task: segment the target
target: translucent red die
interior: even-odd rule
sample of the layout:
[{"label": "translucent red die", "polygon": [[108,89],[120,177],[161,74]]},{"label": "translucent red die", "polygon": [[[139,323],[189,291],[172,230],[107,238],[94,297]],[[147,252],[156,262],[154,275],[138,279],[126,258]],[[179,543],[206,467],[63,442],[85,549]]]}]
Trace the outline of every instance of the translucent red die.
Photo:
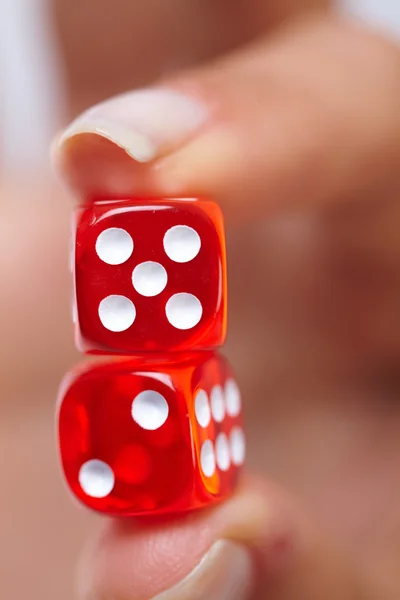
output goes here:
[{"label": "translucent red die", "polygon": [[169,352],[210,349],[223,345],[226,332],[226,265],[224,231],[221,211],[215,203],[205,200],[136,199],[132,200],[97,202],[77,211],[74,261],[76,313],[76,342],[81,351],[92,353],[136,354],[150,352]]},{"label": "translucent red die", "polygon": [[150,362],[128,359],[87,366],[68,375],[61,388],[59,411],[59,439],[61,459],[66,480],[75,496],[92,509],[112,515],[125,516],[161,514],[192,510],[223,499],[234,489],[245,454],[245,443],[242,422],[240,394],[230,367],[225,358],[211,352],[189,354],[186,358],[174,361],[170,358]]}]

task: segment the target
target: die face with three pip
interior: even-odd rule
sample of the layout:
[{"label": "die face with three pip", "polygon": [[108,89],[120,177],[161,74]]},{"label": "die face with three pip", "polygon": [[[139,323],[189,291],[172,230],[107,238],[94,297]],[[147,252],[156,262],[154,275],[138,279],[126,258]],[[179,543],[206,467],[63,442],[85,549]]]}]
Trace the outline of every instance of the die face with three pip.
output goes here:
[{"label": "die face with three pip", "polygon": [[60,453],[65,476],[70,488],[77,498],[90,508],[107,514],[119,516],[136,516],[190,511],[223,499],[230,494],[235,485],[245,454],[240,395],[231,369],[225,358],[213,352],[198,352],[176,359],[169,357],[157,361],[132,358],[86,366],[69,374],[65,380],[60,392],[58,424]]},{"label": "die face with three pip", "polygon": [[226,332],[226,265],[224,231],[221,212],[217,204],[209,200],[137,199],[133,200],[98,202],[77,210],[74,259],[76,314],[76,339],[79,350],[89,353],[133,354],[174,352],[211,349],[223,345]]}]

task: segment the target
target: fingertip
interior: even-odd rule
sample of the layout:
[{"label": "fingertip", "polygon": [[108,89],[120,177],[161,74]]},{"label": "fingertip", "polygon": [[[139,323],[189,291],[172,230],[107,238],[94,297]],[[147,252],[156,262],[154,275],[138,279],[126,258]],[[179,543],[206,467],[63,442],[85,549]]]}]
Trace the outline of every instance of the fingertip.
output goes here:
[{"label": "fingertip", "polygon": [[135,194],[147,194],[154,195],[158,191],[148,182],[151,177],[152,165],[157,159],[175,150],[195,133],[208,119],[209,111],[207,106],[193,95],[184,93],[172,88],[155,87],[136,90],[114,97],[87,110],[71,123],[57,138],[52,147],[53,164],[67,186],[71,188],[78,197],[128,197]]},{"label": "fingertip", "polygon": [[152,524],[145,526],[140,523],[115,521],[107,523],[95,538],[89,542],[82,555],[78,570],[78,597],[83,600],[95,600],[117,598],[129,600],[139,600],[152,597],[171,587],[186,576],[206,552],[210,544],[208,528],[204,526],[198,528],[198,522],[191,517],[186,517],[179,521],[166,524]]},{"label": "fingertip", "polygon": [[[271,486],[254,478],[247,478],[235,495],[224,504],[168,522],[147,522],[114,521],[107,524],[95,540],[91,541],[83,555],[79,571],[79,597],[83,600],[115,599],[140,600],[159,596],[164,600],[174,599],[217,598],[233,600],[237,596],[217,594],[215,590],[230,589],[232,579],[237,575],[236,588],[245,590],[238,600],[245,599],[255,583],[257,555],[268,561],[270,569],[280,568],[290,557],[294,527],[277,491]],[[192,581],[196,582],[196,589],[202,590],[203,595],[194,595]]]},{"label": "fingertip", "polygon": [[54,141],[51,151],[52,164],[61,181],[72,193],[77,202],[88,202],[92,200],[106,198],[123,198],[143,192],[144,186],[140,181],[145,178],[143,166],[129,155],[126,150],[107,137],[93,132],[83,132],[66,139],[63,134]]}]

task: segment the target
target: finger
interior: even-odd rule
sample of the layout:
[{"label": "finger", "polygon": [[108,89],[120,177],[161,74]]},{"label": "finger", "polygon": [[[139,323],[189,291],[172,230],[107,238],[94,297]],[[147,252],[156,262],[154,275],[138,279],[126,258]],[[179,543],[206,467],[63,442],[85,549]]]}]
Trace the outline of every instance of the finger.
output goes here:
[{"label": "finger", "polygon": [[55,145],[55,162],[64,179],[80,198],[127,196],[134,194],[185,196],[195,194],[211,195],[221,201],[225,208],[238,214],[252,214],[256,211],[296,205],[318,205],[327,201],[379,188],[382,195],[398,176],[398,161],[400,142],[400,122],[398,115],[400,96],[400,51],[395,45],[356,26],[332,17],[322,17],[303,21],[270,40],[262,40],[248,49],[200,70],[182,75],[167,87],[131,92],[103,103],[85,113],[67,129]]},{"label": "finger", "polygon": [[271,600],[338,600],[355,597],[360,588],[356,577],[321,535],[316,533],[293,501],[273,485],[268,485],[255,480],[248,480],[234,498],[210,511],[203,512],[169,523],[156,523],[150,526],[126,522],[110,523],[88,549],[81,564],[79,582],[80,597],[84,600],[147,600],[151,598],[161,600],[251,600],[267,597]]}]

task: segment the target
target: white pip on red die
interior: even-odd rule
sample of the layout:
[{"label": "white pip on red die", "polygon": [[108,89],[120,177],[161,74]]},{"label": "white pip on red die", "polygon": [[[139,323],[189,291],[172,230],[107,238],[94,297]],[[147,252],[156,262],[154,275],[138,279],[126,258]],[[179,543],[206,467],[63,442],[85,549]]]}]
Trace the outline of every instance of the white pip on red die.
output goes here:
[{"label": "white pip on red die", "polygon": [[200,199],[165,199],[159,198],[95,202],[77,211],[73,266],[75,274],[76,341],[79,350],[89,353],[109,353],[130,355],[150,352],[159,353],[209,349],[223,345],[226,333],[227,311],[225,242],[222,215],[218,205],[211,201]]},{"label": "white pip on red die", "polygon": [[161,360],[126,359],[87,366],[69,374],[61,388],[58,423],[61,460],[66,479],[74,495],[87,506],[103,513],[121,516],[142,516],[189,511],[225,499],[234,490],[245,455],[245,445],[240,394],[232,372],[225,358],[212,352],[189,353],[173,362],[169,356]]}]

